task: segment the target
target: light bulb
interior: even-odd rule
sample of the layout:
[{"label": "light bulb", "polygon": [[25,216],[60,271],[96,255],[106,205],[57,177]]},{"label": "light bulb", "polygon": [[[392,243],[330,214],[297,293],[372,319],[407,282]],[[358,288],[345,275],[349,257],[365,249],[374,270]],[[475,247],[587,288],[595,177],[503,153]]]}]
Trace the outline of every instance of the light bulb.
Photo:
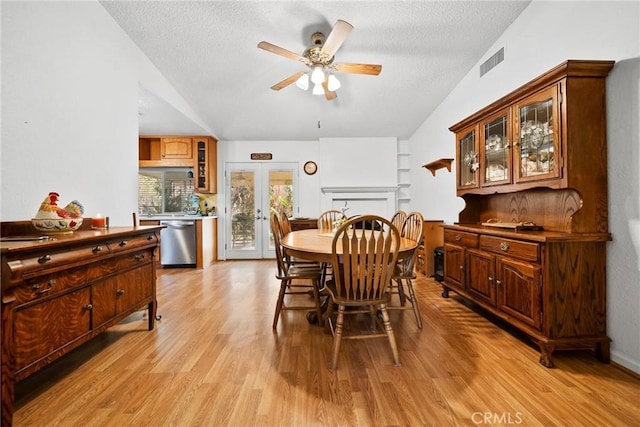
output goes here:
[{"label": "light bulb", "polygon": [[317,85],[323,83],[325,78],[324,74],[321,67],[316,65],[313,69],[311,76],[311,81],[315,84]]},{"label": "light bulb", "polygon": [[313,88],[312,94],[315,95],[320,95],[324,94],[324,90],[321,84],[315,84]]},{"label": "light bulb", "polygon": [[341,85],[338,79],[332,74],[330,74],[328,78],[327,86],[328,90],[333,92],[334,91],[340,88]]},{"label": "light bulb", "polygon": [[309,87],[309,75],[305,73],[297,79],[296,84],[299,88],[306,91]]}]

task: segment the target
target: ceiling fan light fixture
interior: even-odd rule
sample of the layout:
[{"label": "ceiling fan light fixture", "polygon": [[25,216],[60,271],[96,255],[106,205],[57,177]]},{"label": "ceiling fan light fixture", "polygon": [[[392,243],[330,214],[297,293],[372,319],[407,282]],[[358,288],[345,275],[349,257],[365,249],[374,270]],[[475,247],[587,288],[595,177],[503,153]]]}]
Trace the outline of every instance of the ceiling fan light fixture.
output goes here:
[{"label": "ceiling fan light fixture", "polygon": [[305,73],[297,79],[296,84],[299,88],[305,91],[309,88],[309,74]]},{"label": "ceiling fan light fixture", "polygon": [[322,95],[324,94],[324,90],[321,84],[319,84],[315,83],[313,89],[312,94],[315,95]]},{"label": "ceiling fan light fixture", "polygon": [[332,92],[335,91],[340,88],[341,85],[339,81],[334,74],[330,74],[328,77],[327,85],[327,89]]},{"label": "ceiling fan light fixture", "polygon": [[315,65],[311,74],[311,80],[314,84],[318,85],[323,83],[325,79],[325,77],[321,67],[316,65],[316,67]]}]

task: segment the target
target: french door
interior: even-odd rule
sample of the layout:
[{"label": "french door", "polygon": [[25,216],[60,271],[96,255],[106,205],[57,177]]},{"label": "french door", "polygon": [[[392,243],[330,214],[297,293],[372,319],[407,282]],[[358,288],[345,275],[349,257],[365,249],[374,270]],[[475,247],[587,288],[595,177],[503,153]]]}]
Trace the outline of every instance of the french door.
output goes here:
[{"label": "french door", "polygon": [[225,169],[226,185],[226,201],[227,211],[225,216],[226,234],[226,259],[246,259],[275,258],[275,250],[273,244],[273,238],[270,231],[270,215],[272,211],[285,212],[290,216],[297,211],[297,179],[298,163],[281,163],[263,162],[241,163],[228,162]]}]

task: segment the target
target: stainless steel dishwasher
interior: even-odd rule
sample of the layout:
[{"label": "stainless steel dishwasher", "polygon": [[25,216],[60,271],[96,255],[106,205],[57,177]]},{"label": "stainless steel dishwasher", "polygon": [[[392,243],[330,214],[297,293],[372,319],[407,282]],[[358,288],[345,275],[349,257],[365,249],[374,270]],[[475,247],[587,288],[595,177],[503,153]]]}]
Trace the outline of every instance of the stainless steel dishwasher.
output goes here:
[{"label": "stainless steel dishwasher", "polygon": [[161,263],[164,266],[196,266],[196,227],[195,220],[164,220],[159,222],[166,227],[161,230],[161,243],[160,241]]}]

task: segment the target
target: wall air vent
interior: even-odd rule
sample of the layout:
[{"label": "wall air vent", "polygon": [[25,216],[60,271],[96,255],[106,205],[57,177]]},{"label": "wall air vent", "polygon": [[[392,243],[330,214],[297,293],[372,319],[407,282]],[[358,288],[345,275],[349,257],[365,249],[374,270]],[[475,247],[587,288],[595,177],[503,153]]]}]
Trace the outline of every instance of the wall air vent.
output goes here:
[{"label": "wall air vent", "polygon": [[480,77],[481,77],[504,60],[504,47],[503,47],[493,55],[480,65]]}]

